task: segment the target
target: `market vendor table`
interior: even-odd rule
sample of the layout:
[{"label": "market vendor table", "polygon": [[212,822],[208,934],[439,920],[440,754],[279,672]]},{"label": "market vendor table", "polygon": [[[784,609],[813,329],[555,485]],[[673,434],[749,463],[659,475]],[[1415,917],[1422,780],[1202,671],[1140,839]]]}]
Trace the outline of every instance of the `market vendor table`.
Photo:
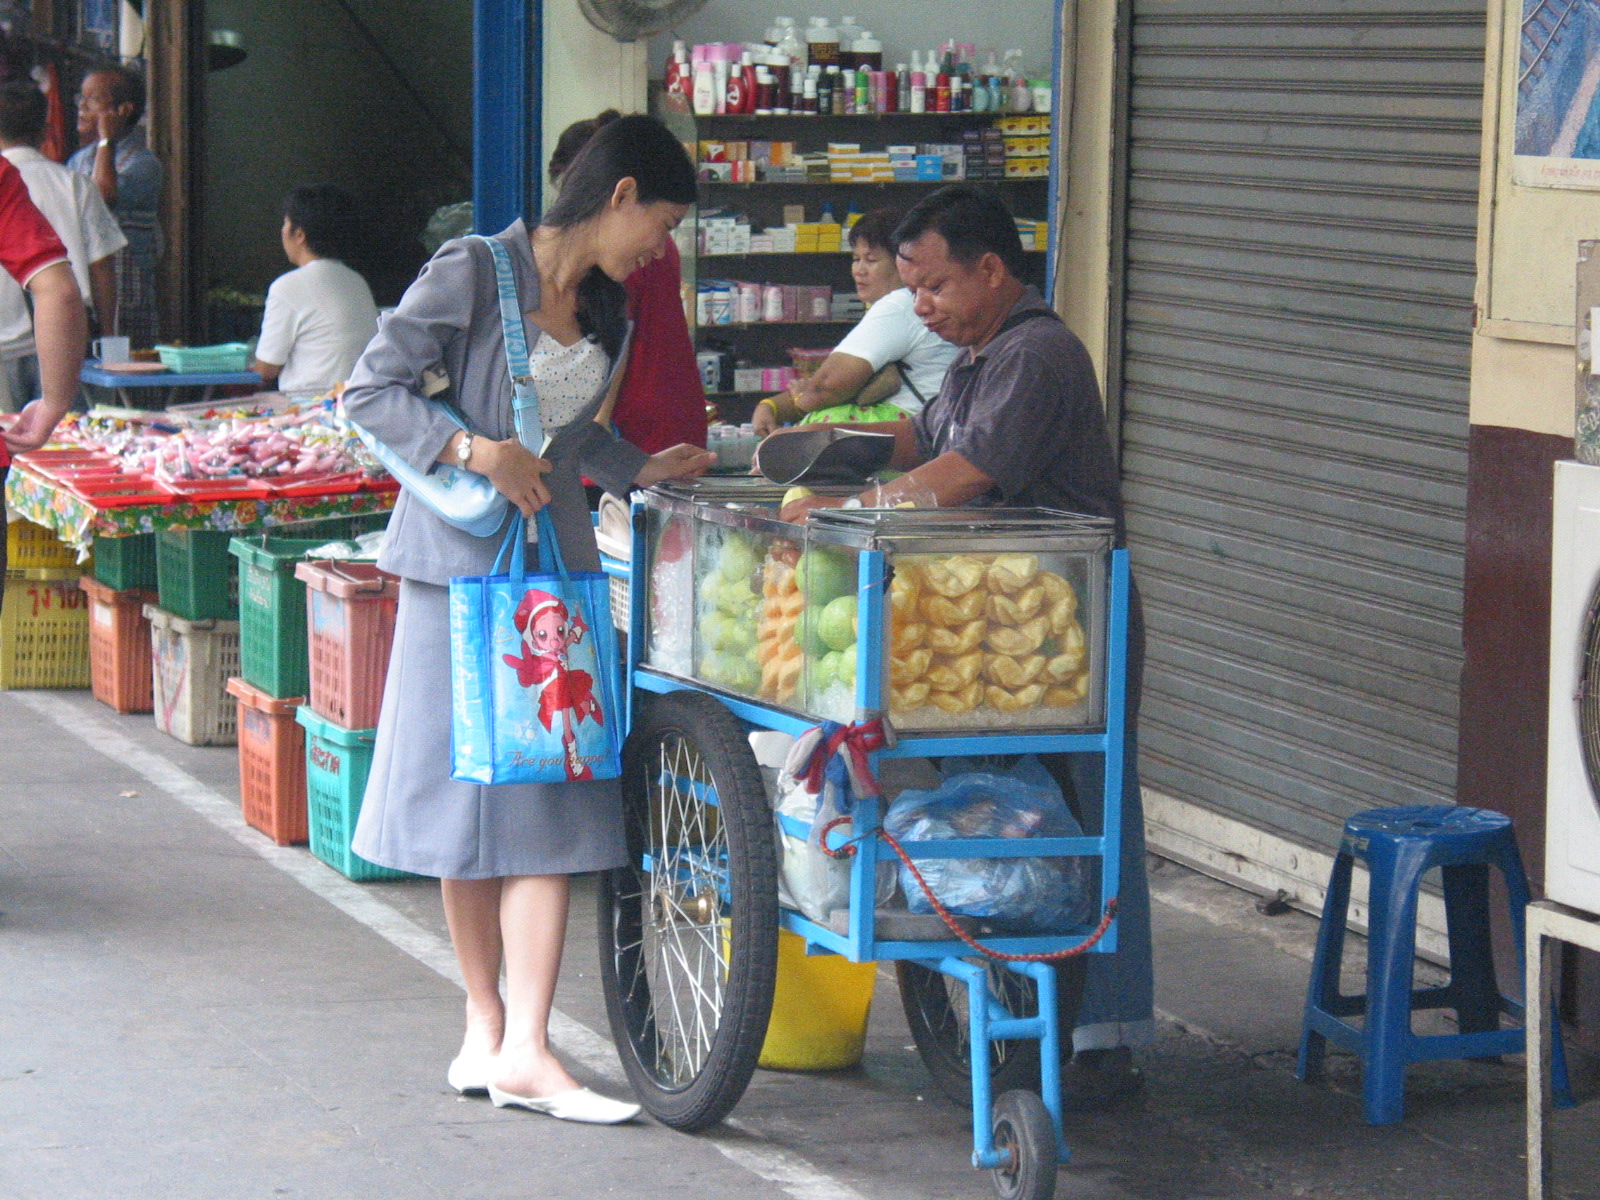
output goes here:
[{"label": "market vendor table", "polygon": [[1526,933],[1525,1029],[1528,1200],[1544,1200],[1549,1188],[1552,1165],[1552,1147],[1544,1132],[1554,1100],[1552,1080],[1552,1040],[1547,1032],[1552,1012],[1555,941],[1600,951],[1600,918],[1549,900],[1532,903],[1525,909]]},{"label": "market vendor table", "polygon": [[146,373],[127,373],[104,370],[97,359],[86,359],[80,371],[80,382],[117,390],[123,402],[127,403],[126,391],[137,389],[196,387],[204,389],[203,399],[210,399],[216,387],[244,385],[259,387],[263,381],[261,376],[253,371],[205,373],[152,372]]},{"label": "market vendor table", "polygon": [[218,500],[197,500],[175,496],[170,502],[101,508],[30,470],[24,458],[14,462],[6,483],[6,502],[18,515],[52,530],[62,541],[76,550],[81,560],[89,556],[94,538],[131,536],[166,530],[245,530],[253,527],[289,524],[389,511],[395,503],[396,490],[369,490],[300,494]]}]

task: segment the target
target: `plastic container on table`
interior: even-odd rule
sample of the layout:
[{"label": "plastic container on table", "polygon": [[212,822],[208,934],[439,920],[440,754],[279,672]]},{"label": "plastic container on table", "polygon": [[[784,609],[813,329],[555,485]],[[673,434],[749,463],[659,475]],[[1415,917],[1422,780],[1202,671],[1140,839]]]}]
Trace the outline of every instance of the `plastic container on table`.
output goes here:
[{"label": "plastic container on table", "polygon": [[295,566],[310,552],[336,539],[257,535],[231,538],[228,552],[239,561],[238,608],[241,633],[241,669],[244,680],[275,698],[307,697],[310,687],[305,584],[294,576]]},{"label": "plastic container on table", "polygon": [[414,878],[408,873],[378,866],[358,856],[350,849],[371,765],[375,735],[375,729],[349,729],[324,718],[307,705],[296,710],[296,719],[306,732],[306,773],[309,843],[313,855],[354,882]]},{"label": "plastic container on table", "polygon": [[250,367],[250,349],[247,343],[236,342],[197,347],[186,347],[159,345],[155,348],[163,366],[172,372],[206,374],[244,372]]},{"label": "plastic container on table", "polygon": [[377,725],[393,636],[400,581],[369,563],[320,560],[296,564],[295,576],[306,584],[310,679],[310,706],[321,716],[348,729],[367,729]]},{"label": "plastic container on table", "polygon": [[83,572],[77,569],[28,568],[6,571],[3,608],[0,612],[0,688],[85,688],[91,685],[87,598],[78,585]]},{"label": "plastic container on table", "polygon": [[86,574],[78,582],[88,598],[89,612],[88,622],[92,693],[96,699],[121,714],[152,712],[153,708],[153,670],[149,621],[143,615],[144,606],[157,603],[157,595],[149,589],[118,590]]},{"label": "plastic container on table", "polygon": [[7,557],[7,569],[80,569],[76,552],[59,539],[51,529],[23,519],[11,521],[8,528]]},{"label": "plastic container on table", "polygon": [[237,562],[229,553],[230,532],[214,530],[163,530],[155,533],[158,588],[161,608],[190,621],[235,619],[238,607],[238,581]]},{"label": "plastic container on table", "polygon": [[227,680],[238,673],[239,651],[239,622],[210,619],[194,622],[149,604],[142,611],[150,622],[153,671],[153,697],[156,726],[162,732],[190,745],[234,745],[237,737],[237,710],[227,691]]},{"label": "plastic container on table", "polygon": [[246,822],[282,845],[305,843],[308,839],[306,784],[305,733],[295,714],[304,697],[279,699],[235,676],[227,681],[227,692],[237,700],[237,731],[243,816]]},{"label": "plastic container on table", "polygon": [[[734,499],[716,486],[665,485],[646,492],[647,626],[642,662],[653,669],[736,696],[779,706],[813,720],[855,720],[858,671],[876,671],[880,704],[901,731],[1044,732],[1093,729],[1104,723],[1104,635],[1112,525],[1103,519],[1047,510],[817,510],[804,525],[776,521],[783,488],[741,484]],[[882,551],[885,574],[876,591],[860,577],[863,551]],[[877,644],[857,646],[865,608],[876,602]]]},{"label": "plastic container on table", "polygon": [[123,537],[97,537],[94,542],[94,573],[97,580],[115,591],[158,588],[155,534],[139,534]]}]

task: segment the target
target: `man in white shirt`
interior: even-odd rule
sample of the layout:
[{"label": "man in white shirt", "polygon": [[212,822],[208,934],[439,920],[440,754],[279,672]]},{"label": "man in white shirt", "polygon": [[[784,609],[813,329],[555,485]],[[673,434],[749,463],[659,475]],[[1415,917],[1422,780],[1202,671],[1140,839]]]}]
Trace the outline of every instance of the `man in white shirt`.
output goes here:
[{"label": "man in white shirt", "polygon": [[276,279],[269,289],[253,367],[268,384],[283,392],[324,392],[345,379],[377,329],[377,310],[367,282],[342,260],[356,248],[359,226],[355,201],[345,190],[329,185],[298,187],[286,197],[281,235],[284,252],[296,269]]},{"label": "man in white shirt", "polygon": [[[31,80],[19,79],[0,86],[0,153],[18,169],[32,201],[50,223],[67,250],[69,262],[81,294],[90,300],[101,331],[110,330],[115,317],[114,257],[128,242],[91,180],[49,160],[36,148],[45,134],[47,98]],[[39,381],[32,316],[22,288],[8,276],[0,276],[0,406],[9,411],[18,411],[37,395]]]}]

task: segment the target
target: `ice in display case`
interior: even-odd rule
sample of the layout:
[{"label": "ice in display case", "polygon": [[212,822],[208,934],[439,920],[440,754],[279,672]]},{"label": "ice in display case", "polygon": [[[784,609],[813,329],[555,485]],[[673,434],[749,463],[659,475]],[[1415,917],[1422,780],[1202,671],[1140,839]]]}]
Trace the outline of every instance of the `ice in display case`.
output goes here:
[{"label": "ice in display case", "polygon": [[[753,479],[653,488],[646,496],[647,629],[644,666],[812,718],[851,721],[870,708],[886,709],[899,731],[1017,732],[1095,728],[1103,723],[1106,616],[1112,524],[1103,519],[1039,509],[818,510],[802,526],[775,520],[784,490]],[[883,629],[877,645],[861,645],[862,628]]]}]

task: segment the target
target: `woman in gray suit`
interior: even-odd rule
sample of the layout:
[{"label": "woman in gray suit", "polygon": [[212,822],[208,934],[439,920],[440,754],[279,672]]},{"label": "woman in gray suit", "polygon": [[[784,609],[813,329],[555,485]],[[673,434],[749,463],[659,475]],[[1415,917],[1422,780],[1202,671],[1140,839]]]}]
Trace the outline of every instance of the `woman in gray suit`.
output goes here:
[{"label": "woman in gray suit", "polygon": [[[648,456],[596,422],[629,353],[624,278],[659,255],[696,194],[695,173],[680,143],[653,118],[629,115],[601,129],[568,168],[557,201],[534,230],[519,221],[494,236],[510,253],[547,443],[539,458],[516,438],[492,251],[476,237],[447,243],[424,269],[358,361],[344,396],[348,417],[422,471],[439,462],[482,473],[527,516],[548,507],[568,566],[577,571],[599,568],[581,477],[586,476],[613,492],[703,473],[714,456],[685,444]],[[447,585],[452,576],[488,575],[503,535],[479,539],[449,526],[408,493],[401,493],[378,565],[402,577],[399,612],[369,783],[352,847],[378,865],[441,878],[445,912],[467,988],[466,1035],[447,1077],[461,1093],[488,1093],[495,1103],[591,1123],[621,1123],[639,1110],[580,1088],[549,1048],[547,1028],[565,932],[570,874],[610,869],[625,862],[620,794],[617,780],[484,787],[452,781]],[[472,432],[466,433],[422,401],[423,373],[443,369]]]}]

